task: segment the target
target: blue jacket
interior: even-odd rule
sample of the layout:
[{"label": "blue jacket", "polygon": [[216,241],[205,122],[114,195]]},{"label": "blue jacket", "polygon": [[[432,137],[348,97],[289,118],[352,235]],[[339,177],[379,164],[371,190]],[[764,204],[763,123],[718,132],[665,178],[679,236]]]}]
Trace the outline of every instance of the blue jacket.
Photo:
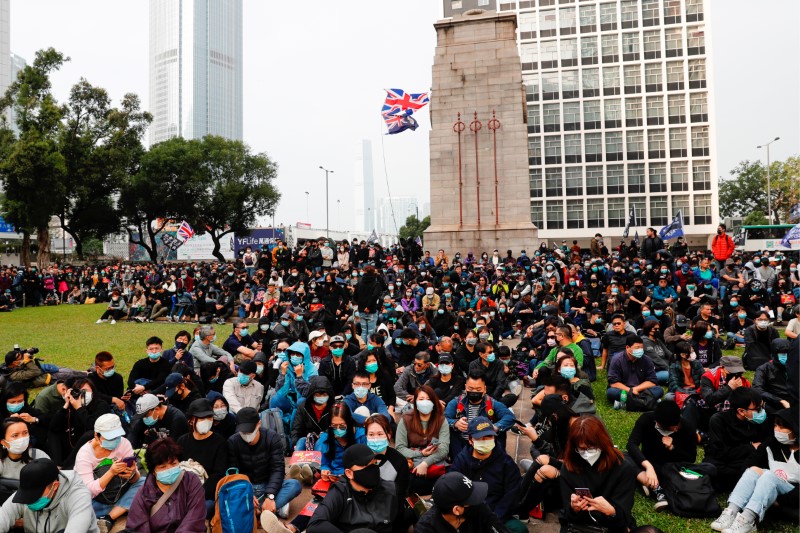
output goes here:
[{"label": "blue jacket", "polygon": [[[478,416],[483,416],[489,418],[498,429],[500,431],[504,431],[510,428],[514,423],[514,416],[511,410],[499,401],[489,396],[485,396],[482,401]],[[465,415],[458,415],[460,402],[465,410],[468,404],[466,397],[462,395],[451,400],[447,405],[445,409],[445,417],[451,429],[460,417]],[[493,413],[492,415],[487,414],[486,401],[487,397],[490,399]]]},{"label": "blue jacket", "polygon": [[496,445],[490,456],[485,460],[478,460],[472,456],[473,446],[466,446],[455,459],[448,471],[459,472],[474,481],[486,482],[489,486],[489,490],[485,503],[497,516],[503,522],[508,521],[515,512],[518,502],[522,478],[519,469],[516,464],[500,445]]},{"label": "blue jacket", "polygon": [[293,368],[290,362],[290,367],[284,376],[279,376],[276,385],[278,388],[276,395],[285,397],[291,392],[297,393],[298,398],[305,395],[303,393],[307,389],[307,385],[311,377],[319,374],[311,359],[309,346],[305,343],[297,341],[286,350],[303,354],[304,363],[303,378],[305,382],[305,386],[303,391],[299,391],[297,385],[295,384],[296,378]]},{"label": "blue jacket", "polygon": [[389,413],[387,406],[381,398],[373,393],[369,392],[367,396],[366,400],[363,404],[359,402],[354,393],[344,397],[343,401],[350,409],[353,419],[357,425],[363,425],[366,417],[354,412],[359,407],[364,406],[368,408],[371,414],[378,413],[383,415],[391,422],[393,419]]},{"label": "blue jacket", "polygon": [[[322,454],[320,466],[320,470],[326,470],[330,471],[332,475],[342,476],[345,469],[342,461],[345,448],[334,437],[333,442],[335,449],[335,454],[332,460],[328,457],[329,445],[328,439],[331,432],[324,430],[321,434],[315,444],[315,451],[320,451]],[[354,428],[355,439],[355,443],[366,444],[365,432],[363,428]]]}]

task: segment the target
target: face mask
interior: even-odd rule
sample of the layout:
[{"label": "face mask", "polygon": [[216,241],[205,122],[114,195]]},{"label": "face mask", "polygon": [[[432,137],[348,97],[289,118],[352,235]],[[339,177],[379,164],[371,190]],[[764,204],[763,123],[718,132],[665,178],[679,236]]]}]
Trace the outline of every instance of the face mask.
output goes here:
[{"label": "face mask", "polygon": [[379,465],[374,464],[357,471],[353,471],[353,478],[356,483],[368,489],[375,489],[381,482]]},{"label": "face mask", "polygon": [[343,356],[344,352],[344,348],[333,348],[331,351],[333,356],[339,358]]},{"label": "face mask", "polygon": [[304,363],[304,358],[301,356],[297,356],[293,355],[290,358],[290,362],[292,366],[298,366]]},{"label": "face mask", "polygon": [[30,504],[26,504],[31,511],[39,511],[43,509],[49,505],[51,501],[51,498],[43,496],[36,501]]},{"label": "face mask", "polygon": [[84,394],[83,400],[83,404],[84,406],[88,406],[91,402],[93,397],[93,393],[90,391],[86,391]]},{"label": "face mask", "polygon": [[378,368],[378,364],[377,362],[373,362],[371,363],[367,363],[365,366],[365,370],[369,373],[373,373],[377,372]]},{"label": "face mask", "polygon": [[782,353],[784,354],[777,354],[777,356],[778,360],[781,365],[786,365],[787,360],[788,358],[788,354]]},{"label": "face mask", "polygon": [[376,347],[371,344],[368,344],[367,347],[368,351],[370,351],[370,352],[374,350],[375,348]]},{"label": "face mask", "polygon": [[593,449],[578,450],[578,454],[588,463],[593,466],[600,457],[602,453],[600,449],[596,448],[591,448]]},{"label": "face mask", "polygon": [[238,375],[238,379],[239,383],[243,386],[245,386],[249,384],[251,379],[250,376],[245,374],[239,373]]},{"label": "face mask", "polygon": [[768,321],[763,320],[759,320],[757,323],[757,327],[760,329],[765,329],[768,327],[769,323]]},{"label": "face mask", "polygon": [[222,421],[226,417],[228,413],[227,408],[223,407],[221,408],[217,408],[213,409],[213,419],[216,421]]},{"label": "face mask", "polygon": [[654,312],[655,316],[661,316],[663,315],[663,311],[661,310],[655,310]]},{"label": "face mask", "polygon": [[101,447],[107,450],[115,450],[119,445],[121,441],[121,436],[113,439],[108,440],[104,439],[101,440]]},{"label": "face mask", "polygon": [[713,331],[710,330],[706,332],[704,336],[706,339],[710,339],[713,338]]},{"label": "face mask", "polygon": [[642,349],[634,349],[636,350],[632,350],[632,356],[637,359],[640,359],[644,354],[644,350]]},{"label": "face mask", "polygon": [[441,364],[439,365],[438,366],[438,370],[440,374],[445,375],[449,375],[452,371],[453,366],[446,364]]},{"label": "face mask", "polygon": [[367,438],[367,443],[368,447],[375,453],[383,453],[387,449],[389,444],[388,439],[384,438],[372,439]]},{"label": "face mask", "polygon": [[247,443],[252,443],[255,439],[256,438],[258,429],[257,429],[250,433],[240,433],[242,439]]},{"label": "face mask", "polygon": [[656,430],[663,436],[669,436],[671,435],[675,432],[673,431],[661,428],[660,426],[656,425]]},{"label": "face mask", "polygon": [[747,314],[745,313],[739,313],[737,317],[743,320],[747,318]]},{"label": "face mask", "polygon": [[790,439],[789,434],[781,431],[775,430],[774,433],[775,438],[780,444],[787,445],[794,443],[796,439]]},{"label": "face mask", "polygon": [[353,390],[354,395],[359,399],[362,399],[366,397],[369,391],[367,387],[354,387]]},{"label": "face mask", "polygon": [[209,419],[201,419],[196,422],[195,428],[198,434],[205,435],[210,431],[213,424],[213,420]]},{"label": "face mask", "polygon": [[732,308],[734,308],[738,307],[738,302],[736,301],[731,301],[730,304]]},{"label": "face mask", "polygon": [[468,391],[466,394],[468,399],[470,403],[478,403],[482,400],[484,396],[484,392],[472,391]]},{"label": "face mask", "polygon": [[468,345],[473,346],[477,344],[478,340],[479,339],[473,338],[468,338],[466,342]]},{"label": "face mask", "polygon": [[156,473],[156,477],[159,482],[165,485],[171,485],[176,482],[181,472],[181,468],[178,466],[176,466]]},{"label": "face mask", "polygon": [[576,373],[576,368],[572,367],[562,367],[560,370],[561,375],[566,379],[570,380],[575,377]]},{"label": "face mask", "polygon": [[108,370],[103,372],[103,376],[106,378],[108,378],[112,377],[115,373],[115,368],[112,368]]},{"label": "face mask", "polygon": [[642,316],[645,317],[649,317],[650,315],[650,311],[642,311]]},{"label": "face mask", "polygon": [[[268,324],[264,324],[258,327],[262,332],[266,332],[269,330],[269,326]],[[282,322],[281,320],[281,324],[285,327],[289,326],[287,321],[285,325],[283,320]]]},{"label": "face mask", "polygon": [[488,354],[486,360],[488,361],[486,362],[492,363],[495,361],[496,357],[494,353],[494,352]]},{"label": "face mask", "polygon": [[199,335],[195,335],[194,338],[195,342],[201,342],[201,337]]},{"label": "face mask", "polygon": [[347,430],[346,428],[342,429],[343,428],[333,428],[333,433],[336,438],[342,438],[346,436]]},{"label": "face mask", "polygon": [[687,290],[691,291],[695,290],[695,286],[693,285],[687,285]]},{"label": "face mask", "polygon": [[161,356],[161,352],[158,352],[154,353],[148,353],[148,356],[150,360],[154,361],[158,360]]},{"label": "face mask", "polygon": [[417,400],[416,405],[417,410],[423,415],[427,415],[431,413],[433,409],[434,405],[432,401],[422,399],[424,400]]},{"label": "face mask", "polygon": [[143,418],[143,422],[146,426],[151,427],[155,425],[157,421],[154,417],[147,415],[149,416],[147,416]]},{"label": "face mask", "polygon": [[298,322],[302,322],[303,321],[303,317],[301,315],[297,315],[294,320]]},{"label": "face mask", "polygon": [[318,405],[326,405],[329,399],[329,395],[319,396],[314,395],[314,402]]},{"label": "face mask", "polygon": [[15,454],[20,455],[25,452],[28,448],[30,440],[30,437],[23,437],[9,442],[7,447],[8,451]]},{"label": "face mask", "polygon": [[555,346],[556,342],[557,341],[553,338],[548,338],[546,341],[547,345],[553,347],[551,346]]},{"label": "face mask", "polygon": [[16,413],[20,412],[23,408],[25,404],[23,403],[17,403],[15,404],[7,403],[6,406],[8,412],[11,413]]},{"label": "face mask", "polygon": [[693,361],[696,360],[697,356],[696,353],[693,352],[689,354],[688,359],[689,361]]},{"label": "face mask", "polygon": [[243,337],[247,336],[249,333],[249,332],[248,328],[244,328],[240,330],[240,335]]},{"label": "face mask", "polygon": [[767,415],[764,409],[763,408],[758,411],[753,413],[753,415],[750,421],[755,424],[759,424],[763,423],[766,419]]},{"label": "face mask", "polygon": [[478,441],[473,441],[473,447],[476,452],[482,455],[490,454],[495,447],[495,440],[489,440],[485,441],[481,440],[476,440]]}]

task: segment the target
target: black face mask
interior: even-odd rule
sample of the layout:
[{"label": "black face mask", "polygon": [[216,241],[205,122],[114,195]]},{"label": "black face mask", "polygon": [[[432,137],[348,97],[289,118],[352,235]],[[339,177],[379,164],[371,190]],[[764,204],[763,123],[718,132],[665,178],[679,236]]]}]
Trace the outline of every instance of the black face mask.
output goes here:
[{"label": "black face mask", "polygon": [[375,489],[381,482],[379,465],[374,464],[361,469],[362,470],[353,471],[353,478],[356,483],[368,489]]},{"label": "black face mask", "polygon": [[186,348],[186,343],[180,342],[176,342],[175,344],[175,348],[176,350],[180,350]]},{"label": "black face mask", "polygon": [[482,400],[484,396],[483,392],[472,391],[468,391],[466,394],[468,399],[470,403],[478,403]]}]

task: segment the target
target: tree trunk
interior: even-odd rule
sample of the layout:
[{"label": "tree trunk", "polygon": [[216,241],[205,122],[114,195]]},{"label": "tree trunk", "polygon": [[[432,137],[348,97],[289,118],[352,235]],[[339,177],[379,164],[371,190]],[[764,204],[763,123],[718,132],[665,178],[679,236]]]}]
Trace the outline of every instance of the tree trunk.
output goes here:
[{"label": "tree trunk", "polygon": [[31,243],[30,234],[28,231],[23,231],[23,237],[20,250],[20,264],[25,267],[30,267],[31,258],[30,257],[30,247]]},{"label": "tree trunk", "polygon": [[139,227],[139,240],[135,240],[133,237],[133,233],[130,228],[127,228],[128,233],[129,237],[129,241],[133,244],[138,245],[144,248],[148,254],[152,259],[152,251],[150,247],[144,242],[142,229],[143,228]]},{"label": "tree trunk", "polygon": [[152,262],[156,263],[158,259],[158,244],[156,240],[157,232],[153,232],[151,224],[148,222],[147,230],[150,242],[150,246],[148,251]]},{"label": "tree trunk", "polygon": [[83,245],[82,240],[72,235],[75,244],[74,247],[74,253],[78,260],[82,261],[84,258],[83,249]]},{"label": "tree trunk", "polygon": [[38,248],[37,259],[37,266],[40,270],[49,266],[51,261],[50,246],[50,239],[49,228],[47,226],[43,227],[37,228],[37,244]]}]

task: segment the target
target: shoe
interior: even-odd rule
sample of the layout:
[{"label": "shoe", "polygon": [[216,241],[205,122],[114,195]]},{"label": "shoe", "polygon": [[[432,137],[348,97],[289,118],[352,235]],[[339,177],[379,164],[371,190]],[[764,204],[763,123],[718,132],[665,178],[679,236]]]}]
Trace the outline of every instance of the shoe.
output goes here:
[{"label": "shoe", "polygon": [[96,322],[96,324],[100,324],[104,322],[104,320],[102,319],[98,319]]},{"label": "shoe", "polygon": [[303,464],[301,468],[302,483],[307,486],[312,486],[314,479],[314,474],[312,468],[307,464]]},{"label": "shoe", "polygon": [[113,527],[114,521],[110,519],[111,518],[107,515],[97,519],[97,525],[100,533],[109,533]]},{"label": "shoe", "polygon": [[286,476],[289,478],[294,479],[302,483],[303,481],[301,466],[296,464],[290,466]]},{"label": "shoe", "polygon": [[287,519],[289,511],[289,503],[287,503],[279,509],[277,511],[277,515],[281,518]]},{"label": "shoe", "polygon": [[532,466],[534,461],[530,459],[522,459],[519,463],[520,467],[524,476],[530,469]]},{"label": "shoe", "polygon": [[116,320],[114,320],[112,319],[110,323],[112,325],[116,324]]},{"label": "shoe", "polygon": [[173,320],[171,316],[167,316],[166,318],[168,322],[172,322]]},{"label": "shoe", "polygon": [[722,513],[710,526],[712,530],[720,532],[730,527],[733,523],[737,515],[737,511],[731,507],[727,507]]},{"label": "shoe", "polygon": [[268,533],[291,533],[291,531],[283,525],[274,513],[265,510],[261,512],[260,521],[262,528]]},{"label": "shoe", "polygon": [[655,491],[656,498],[656,502],[654,505],[654,510],[658,512],[665,511],[668,509],[669,505],[665,494],[660,490]]},{"label": "shoe", "polygon": [[614,401],[613,408],[615,410],[619,410],[623,409],[623,406],[621,402],[619,401]]},{"label": "shoe", "polygon": [[640,487],[645,497],[649,497],[650,495],[650,490],[648,486],[641,484]]},{"label": "shoe", "polygon": [[755,522],[749,520],[745,517],[744,513],[737,514],[735,519],[730,527],[722,530],[722,533],[750,533],[756,531],[757,529]]}]

